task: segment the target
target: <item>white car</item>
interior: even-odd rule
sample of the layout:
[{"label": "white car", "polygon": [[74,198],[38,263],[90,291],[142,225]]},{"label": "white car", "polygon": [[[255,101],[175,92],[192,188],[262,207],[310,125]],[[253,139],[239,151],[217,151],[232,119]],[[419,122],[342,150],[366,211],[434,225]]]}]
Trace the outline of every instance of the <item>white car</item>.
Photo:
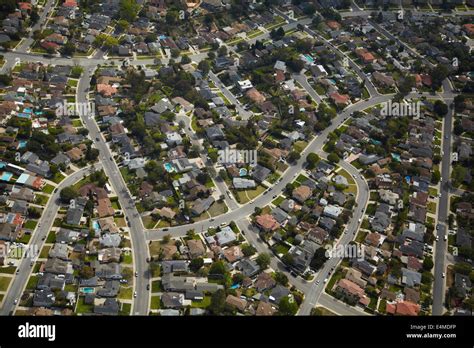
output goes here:
[{"label": "white car", "polygon": [[137,297],[137,293],[135,290],[133,296],[135,298]]},{"label": "white car", "polygon": [[318,280],[314,283],[317,285],[321,284],[320,283],[320,281]]},{"label": "white car", "polygon": [[324,284],[327,283],[328,279],[329,278],[325,278],[323,282]]},{"label": "white car", "polygon": [[446,233],[444,236],[444,241],[447,241],[448,239],[448,237]]},{"label": "white car", "polygon": [[443,271],[442,276],[442,278],[445,278],[445,273]]},{"label": "white car", "polygon": [[439,236],[436,236],[436,242],[439,242]]},{"label": "white car", "polygon": [[18,302],[18,299],[15,299],[14,302],[15,306]]}]

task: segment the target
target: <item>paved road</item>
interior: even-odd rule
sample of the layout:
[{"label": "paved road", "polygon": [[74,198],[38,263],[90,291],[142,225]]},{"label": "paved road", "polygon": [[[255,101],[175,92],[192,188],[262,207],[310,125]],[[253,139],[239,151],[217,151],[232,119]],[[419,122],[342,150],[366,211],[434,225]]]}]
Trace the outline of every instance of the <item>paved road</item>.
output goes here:
[{"label": "paved road", "polygon": [[[340,161],[339,165],[351,175],[355,180],[357,185],[358,191],[356,199],[357,204],[353,209],[353,213],[352,217],[345,228],[343,233],[336,245],[339,246],[347,246],[355,237],[360,225],[359,219],[364,215],[369,197],[369,188],[367,182],[356,168],[344,161]],[[299,310],[299,315],[309,315],[311,311],[319,301],[325,286],[324,280],[329,280],[331,271],[335,270],[342,259],[336,257],[332,257],[326,262],[321,270],[319,270],[310,288],[306,293],[306,297]],[[361,315],[366,313],[361,311]]]},{"label": "paved road", "polygon": [[442,149],[443,153],[441,165],[441,177],[440,190],[441,196],[438,202],[438,222],[439,230],[434,232],[439,236],[439,241],[436,242],[435,249],[433,295],[433,300],[432,311],[433,315],[442,315],[444,312],[445,280],[442,275],[445,271],[446,254],[448,242],[444,240],[444,236],[447,236],[449,207],[449,183],[451,164],[451,147],[452,125],[454,113],[454,109],[450,109],[444,120],[443,132]]},{"label": "paved road", "polygon": [[23,52],[23,53],[27,52],[35,41],[32,36],[35,31],[43,29],[46,24],[48,17],[52,14],[52,9],[56,2],[56,0],[48,0],[43,9],[36,24],[32,27],[27,38],[23,39],[20,43],[15,49],[15,52]]},{"label": "paved road", "polygon": [[[81,115],[81,119],[88,130],[95,147],[99,149],[100,155],[99,159],[108,178],[118,198],[123,211],[126,218],[129,223],[133,254],[133,266],[138,275],[134,282],[134,290],[138,294],[133,303],[132,310],[132,315],[147,315],[149,303],[149,292],[146,287],[150,284],[150,276],[146,259],[149,255],[148,247],[143,233],[144,229],[142,220],[137,210],[117,165],[113,159],[110,150],[104,140],[94,118],[87,115]],[[90,83],[94,68],[86,68],[78,83],[77,103],[88,103],[88,92],[90,88]]]},{"label": "paved road", "polygon": [[318,104],[318,105],[322,103],[323,101],[321,97],[313,88],[309,83],[307,77],[303,74],[293,74],[292,77],[293,77],[295,81],[297,81]]},{"label": "paved road", "polygon": [[218,76],[211,71],[210,70],[209,75],[209,76],[211,80],[230,102],[235,105],[236,110],[243,120],[248,120],[252,115],[252,113],[244,109],[242,105],[238,99],[228,90],[220,80]]},{"label": "paved road", "polygon": [[[372,106],[389,100],[393,96],[379,94],[371,82],[353,61],[349,59],[349,64],[364,81],[372,97],[369,101],[365,101],[352,105],[334,119],[332,125],[312,141],[302,154],[301,159],[287,170],[281,180],[252,202],[233,210],[222,216],[216,217],[213,221],[207,220],[190,225],[173,227],[165,230],[149,230],[146,236],[148,240],[162,239],[164,235],[169,234],[175,237],[184,236],[191,226],[197,230],[203,230],[221,223],[235,220],[241,226],[244,219],[254,211],[255,207],[260,207],[269,204],[273,198],[281,193],[287,183],[291,182],[303,168],[306,155],[310,152],[320,152],[329,133],[339,126],[354,111],[360,111]],[[125,184],[114,161],[110,159],[110,152],[93,120],[83,116],[83,121],[88,129],[96,147],[99,148],[105,172],[109,176],[112,186],[117,193],[125,214],[130,221],[132,242],[134,251],[134,265],[139,274],[135,286],[138,296],[134,303],[133,313],[147,314],[149,298],[146,287],[149,282],[146,263],[143,256],[148,254],[148,250],[143,233],[143,225],[134,205],[131,201]],[[86,102],[91,73],[98,64],[121,64],[122,59],[105,59],[101,53],[93,58],[76,58],[72,59],[60,58],[47,58],[37,55],[18,52],[9,52],[4,55],[7,62],[1,71],[6,71],[12,66],[11,62],[18,58],[24,61],[41,62],[47,64],[74,65],[82,65],[86,71],[79,83],[78,102]],[[307,297],[309,305],[303,304],[302,313],[306,313],[316,301],[324,302],[327,295],[321,292],[320,288],[312,287]],[[259,243],[255,232],[249,232],[247,238],[258,245],[261,250],[269,250],[265,243]],[[300,24],[304,25],[310,22],[310,18],[296,21],[289,19],[290,23],[284,26],[286,31]],[[132,65],[152,64],[155,59],[131,61]],[[208,55],[201,53],[190,57],[192,60],[198,62]],[[346,56],[323,38],[328,48],[335,50],[338,55]],[[247,41],[249,42],[267,38],[269,33],[265,33],[255,38]],[[277,269],[283,265],[275,258],[271,261]],[[349,233],[353,230],[352,224],[358,219],[354,218],[349,225]],[[363,203],[364,197],[360,194],[356,202]],[[307,33],[314,36],[319,36],[312,31],[306,28]],[[343,242],[351,237],[350,233],[342,238]],[[294,279],[290,281],[297,283],[304,283],[304,281]],[[443,83],[445,94],[450,92]],[[419,97],[419,94],[412,94],[408,97]],[[352,171],[354,167],[348,166],[348,172]],[[324,272],[320,272],[318,276],[325,277]],[[364,187],[362,183],[358,182],[359,188]],[[358,206],[365,209],[365,203]],[[444,96],[452,98],[453,94]],[[166,64],[167,58],[161,61]],[[340,303],[336,302],[339,311]],[[362,11],[366,16],[368,11]],[[355,15],[354,11],[349,15]]]},{"label": "paved road", "polygon": [[361,80],[365,82],[365,85],[371,97],[380,95],[371,81],[368,77],[351,58],[347,55],[325,38],[307,27],[306,23],[304,18],[296,20],[289,17],[284,13],[278,10],[274,11],[277,13],[290,23],[303,25],[304,31],[308,34],[314,38],[317,38],[322,41],[325,47],[347,62],[349,66],[358,76]]},{"label": "paved road", "polygon": [[[60,207],[59,199],[59,195],[62,188],[72,185],[80,180],[89,173],[90,167],[85,167],[67,177],[57,186],[57,190],[53,192],[33,234],[29,243],[29,246],[36,247],[38,252],[40,252],[45,241],[42,238],[46,238],[53,225],[55,218]],[[7,315],[15,309],[14,299],[19,299],[26,285],[33,267],[31,264],[31,258],[23,258],[18,268],[20,271],[14,278],[8,292],[5,297],[3,305],[0,311],[0,315]],[[94,165],[97,169],[101,168],[101,164],[99,163]]]}]

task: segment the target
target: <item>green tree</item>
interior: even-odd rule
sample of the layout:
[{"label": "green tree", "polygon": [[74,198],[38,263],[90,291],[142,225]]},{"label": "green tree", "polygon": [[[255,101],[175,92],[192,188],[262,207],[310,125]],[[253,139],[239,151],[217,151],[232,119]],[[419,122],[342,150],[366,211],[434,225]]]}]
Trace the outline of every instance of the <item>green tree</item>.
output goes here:
[{"label": "green tree", "polygon": [[225,294],[224,290],[220,289],[213,294],[211,298],[211,302],[208,308],[211,313],[215,315],[220,315],[224,311],[225,307],[226,294]]},{"label": "green tree", "polygon": [[256,253],[256,249],[251,245],[247,244],[243,244],[245,245],[242,245],[241,249],[243,253],[246,257],[249,257],[255,254]]},{"label": "green tree", "polygon": [[275,281],[279,284],[284,285],[282,286],[287,286],[289,281],[287,276],[283,273],[278,271],[276,272],[275,273]]},{"label": "green tree", "polygon": [[331,153],[327,156],[327,158],[328,160],[333,163],[338,163],[340,160],[339,156],[334,152],[333,152]]},{"label": "green tree", "polygon": [[427,271],[429,271],[433,268],[434,264],[432,258],[430,257],[425,257],[423,261],[423,269]]},{"label": "green tree", "polygon": [[433,107],[434,107],[434,112],[438,115],[442,117],[446,115],[448,111],[448,106],[444,102],[440,100],[436,100]]},{"label": "green tree", "polygon": [[267,253],[260,253],[257,257],[255,261],[259,265],[262,270],[267,269],[270,264],[271,259],[269,254]]},{"label": "green tree", "polygon": [[140,6],[137,4],[136,0],[121,0],[120,3],[120,11],[119,9],[120,18],[125,20],[130,23],[134,21],[137,17]]},{"label": "green tree", "polygon": [[320,157],[315,153],[311,153],[309,154],[308,154],[306,159],[307,163],[307,168],[310,169],[314,169],[316,165],[320,160]]},{"label": "green tree", "polygon": [[209,73],[210,69],[210,63],[206,60],[201,60],[198,65],[198,69],[205,75],[207,75]]},{"label": "green tree", "polygon": [[204,260],[201,258],[194,258],[196,259],[192,259],[189,265],[190,270],[195,273],[199,271],[199,270],[204,264]]},{"label": "green tree", "polygon": [[297,313],[298,309],[298,306],[295,300],[291,297],[285,296],[280,300],[278,313],[281,315],[286,316],[293,316]]},{"label": "green tree", "polygon": [[60,192],[60,198],[62,202],[67,204],[71,202],[71,200],[76,198],[77,196],[78,198],[78,192],[71,186],[63,188]]}]

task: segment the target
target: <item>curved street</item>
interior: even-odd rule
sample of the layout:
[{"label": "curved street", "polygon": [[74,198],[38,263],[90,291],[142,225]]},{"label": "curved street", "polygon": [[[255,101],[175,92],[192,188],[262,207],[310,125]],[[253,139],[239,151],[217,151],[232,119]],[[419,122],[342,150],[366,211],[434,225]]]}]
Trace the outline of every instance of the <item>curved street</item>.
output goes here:
[{"label": "curved street", "polygon": [[[352,60],[348,58],[349,65],[364,82],[372,98],[351,105],[341,112],[332,120],[332,124],[313,139],[303,151],[299,160],[288,168],[277,183],[268,189],[266,193],[243,205],[238,205],[229,197],[225,197],[231,211],[217,217],[188,225],[176,226],[165,229],[146,230],[116,163],[107,144],[102,136],[94,118],[83,116],[82,120],[95,146],[100,152],[100,164],[95,168],[103,168],[118,198],[129,226],[132,243],[134,270],[139,274],[134,283],[134,289],[137,293],[132,308],[132,315],[148,315],[150,295],[146,288],[151,283],[146,259],[149,255],[147,242],[161,239],[168,234],[174,237],[185,236],[190,229],[201,231],[220,224],[234,221],[245,234],[250,243],[254,245],[259,252],[265,252],[272,255],[271,267],[285,273],[292,284],[305,293],[305,299],[299,310],[299,315],[309,315],[313,307],[319,304],[341,315],[362,315],[367,314],[336,300],[323,292],[324,283],[329,271],[339,264],[340,260],[336,258],[329,259],[311,283],[290,275],[281,261],[272,254],[268,246],[259,238],[258,233],[249,223],[247,217],[254,212],[256,207],[265,207],[304,169],[306,156],[313,151],[324,157],[323,147],[330,133],[351,117],[353,112],[361,111],[392,99],[394,94],[381,95],[369,79]],[[25,40],[16,51],[4,53],[5,62],[1,72],[6,72],[19,61],[31,61],[57,65],[81,65],[85,70],[78,83],[76,103],[88,102],[91,77],[99,64],[121,64],[125,59],[106,59],[101,51],[92,58],[47,58],[36,54],[26,53],[32,42]],[[359,226],[358,220],[364,213],[369,197],[368,184],[356,168],[344,161],[338,164],[353,176],[357,185],[356,205],[352,216],[338,242],[345,245],[354,239]],[[59,207],[58,201],[60,189],[73,184],[82,178],[88,169],[84,168],[63,180],[51,197],[45,211],[31,240],[31,245],[43,245],[42,240],[50,230]],[[27,260],[23,259],[19,267],[20,271],[12,283],[0,314],[7,315],[13,310],[15,297],[22,293],[32,269]],[[445,243],[437,243],[436,250],[433,314],[441,314],[444,294],[443,282],[440,275],[443,270],[446,247]],[[442,188],[443,196],[439,208],[440,222],[444,223],[447,216],[448,195],[446,182],[449,177],[449,158],[442,161]],[[435,94],[423,93],[424,97],[451,100],[455,95],[449,82],[445,80],[443,93]],[[294,28],[299,24],[304,25],[309,23],[309,19],[293,20],[280,13],[289,23],[283,26],[287,30]],[[320,103],[320,98],[309,85],[300,79],[298,80],[312,98]],[[133,65],[153,64],[154,59],[130,60]],[[370,11],[353,11],[341,14],[345,16],[362,15],[367,16]],[[445,131],[451,132],[452,112],[445,119]],[[195,63],[205,58],[208,54],[201,53],[189,56]],[[339,55],[345,55],[325,39],[321,38],[329,49],[333,50]],[[445,153],[450,152],[450,140],[442,142]],[[305,31],[312,36],[319,37],[317,33],[305,27]],[[421,94],[412,92],[407,98],[419,98]],[[216,75],[210,74],[211,79],[218,85],[219,80]],[[185,123],[186,132],[192,132],[189,122]],[[265,33],[251,40],[265,38],[270,33]],[[46,16],[42,15],[38,25],[40,25]],[[218,188],[222,191],[225,187],[218,184]],[[196,140],[193,134],[189,134],[192,140]],[[165,58],[162,63],[168,63]]]}]

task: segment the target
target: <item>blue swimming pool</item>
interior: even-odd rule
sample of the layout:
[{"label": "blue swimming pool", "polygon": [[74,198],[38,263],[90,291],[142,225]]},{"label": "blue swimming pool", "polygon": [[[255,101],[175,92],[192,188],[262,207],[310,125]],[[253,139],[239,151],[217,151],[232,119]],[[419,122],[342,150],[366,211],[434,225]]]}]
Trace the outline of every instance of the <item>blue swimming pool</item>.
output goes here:
[{"label": "blue swimming pool", "polygon": [[19,143],[18,148],[21,149],[21,148],[25,148],[27,144],[27,141],[25,140],[20,140]]},{"label": "blue swimming pool", "polygon": [[164,167],[167,172],[173,172],[174,170],[174,169],[171,163],[168,162],[164,164]]},{"label": "blue swimming pool", "polygon": [[23,111],[23,112],[28,113],[32,113],[32,109],[30,108],[25,108]]},{"label": "blue swimming pool", "polygon": [[89,293],[94,293],[95,289],[94,291],[94,288],[83,288],[82,291],[84,293],[91,294]]},{"label": "blue swimming pool", "polygon": [[231,286],[230,289],[236,289],[240,287],[240,285],[239,284],[235,284]]},{"label": "blue swimming pool", "polygon": [[307,62],[314,63],[314,59],[309,55],[305,55],[305,58],[309,61]]},{"label": "blue swimming pool", "polygon": [[98,229],[99,231],[100,227],[98,221],[94,220],[92,223],[93,227],[93,229],[97,231]]},{"label": "blue swimming pool", "polygon": [[13,176],[13,174],[9,172],[3,172],[0,178],[0,180],[5,181],[9,181]]},{"label": "blue swimming pool", "polygon": [[17,116],[21,118],[25,118],[29,119],[31,116],[30,114],[24,113],[18,113]]}]

